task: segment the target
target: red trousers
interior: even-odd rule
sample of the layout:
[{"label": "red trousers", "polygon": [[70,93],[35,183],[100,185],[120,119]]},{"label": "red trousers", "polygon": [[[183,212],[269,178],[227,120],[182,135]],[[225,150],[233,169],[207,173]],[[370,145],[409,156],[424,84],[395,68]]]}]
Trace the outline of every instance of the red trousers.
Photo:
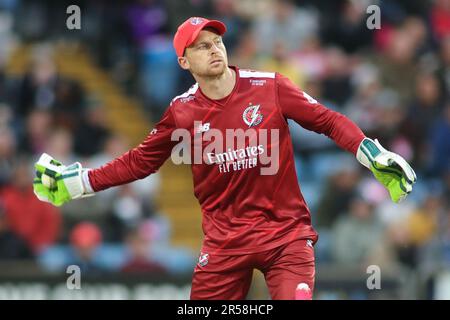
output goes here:
[{"label": "red trousers", "polygon": [[212,299],[223,300],[245,300],[250,287],[254,269],[258,269],[263,273],[272,299],[277,300],[294,300],[297,286],[301,283],[308,284],[312,294],[314,288],[315,268],[314,248],[311,240],[299,239],[270,250],[246,255],[212,255],[202,252],[199,258],[199,262],[195,268],[192,284],[191,299],[200,300]]}]

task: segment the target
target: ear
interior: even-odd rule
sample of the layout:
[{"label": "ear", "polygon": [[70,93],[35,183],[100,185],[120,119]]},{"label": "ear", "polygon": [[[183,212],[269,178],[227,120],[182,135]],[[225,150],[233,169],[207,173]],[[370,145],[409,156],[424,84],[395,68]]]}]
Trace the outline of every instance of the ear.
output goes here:
[{"label": "ear", "polygon": [[181,68],[185,70],[189,70],[190,66],[188,59],[184,56],[180,57],[178,57],[178,62]]}]

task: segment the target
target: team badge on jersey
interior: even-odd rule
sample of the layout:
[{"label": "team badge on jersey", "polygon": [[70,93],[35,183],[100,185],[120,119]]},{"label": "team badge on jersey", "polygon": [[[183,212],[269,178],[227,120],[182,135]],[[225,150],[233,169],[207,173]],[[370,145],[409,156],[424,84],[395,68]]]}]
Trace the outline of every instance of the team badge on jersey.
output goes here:
[{"label": "team badge on jersey", "polygon": [[198,260],[198,265],[202,267],[206,266],[208,264],[209,260],[209,255],[210,254],[201,252]]},{"label": "team badge on jersey", "polygon": [[260,105],[253,105],[249,104],[251,105],[245,109],[243,113],[243,119],[246,124],[250,127],[256,126],[260,124],[263,120],[263,116],[260,111]]}]

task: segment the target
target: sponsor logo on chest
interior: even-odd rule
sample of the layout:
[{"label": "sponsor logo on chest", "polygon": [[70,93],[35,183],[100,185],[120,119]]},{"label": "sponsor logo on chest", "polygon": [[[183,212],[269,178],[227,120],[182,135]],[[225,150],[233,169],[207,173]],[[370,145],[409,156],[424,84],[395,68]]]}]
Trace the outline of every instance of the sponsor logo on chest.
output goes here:
[{"label": "sponsor logo on chest", "polygon": [[262,79],[251,79],[250,82],[251,85],[254,86],[264,86],[266,84],[266,80]]}]

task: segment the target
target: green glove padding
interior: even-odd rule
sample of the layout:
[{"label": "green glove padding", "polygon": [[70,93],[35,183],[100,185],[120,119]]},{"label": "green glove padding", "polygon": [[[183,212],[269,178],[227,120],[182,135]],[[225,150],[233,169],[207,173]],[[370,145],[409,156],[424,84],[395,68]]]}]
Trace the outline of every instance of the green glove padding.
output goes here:
[{"label": "green glove padding", "polygon": [[386,187],[393,202],[397,203],[402,201],[412,191],[412,187],[417,179],[415,172],[407,162],[399,155],[384,149],[377,140],[374,141],[366,137],[361,143],[358,150],[357,157],[360,162],[371,170],[377,180]]},{"label": "green glove padding", "polygon": [[[56,206],[60,206],[72,200],[93,195],[86,192],[82,180],[83,169],[80,163],[77,162],[67,167],[47,154],[43,154],[35,165],[36,172],[36,176],[33,182],[33,187],[35,195],[42,201],[49,202]],[[45,174],[55,179],[56,183],[55,187],[49,188],[42,183],[42,175]]]}]

